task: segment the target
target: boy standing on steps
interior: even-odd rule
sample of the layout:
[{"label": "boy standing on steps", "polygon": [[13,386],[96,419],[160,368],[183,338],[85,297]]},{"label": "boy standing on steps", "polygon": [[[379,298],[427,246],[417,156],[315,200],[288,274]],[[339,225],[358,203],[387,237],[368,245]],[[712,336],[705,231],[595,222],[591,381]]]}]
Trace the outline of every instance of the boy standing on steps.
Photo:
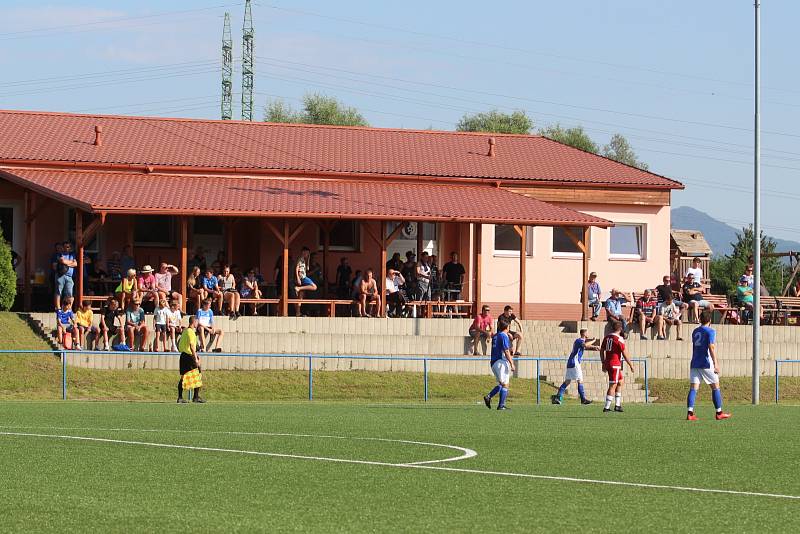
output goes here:
[{"label": "boy standing on steps", "polygon": [[497,381],[497,386],[490,391],[488,395],[484,397],[484,401],[487,408],[491,409],[491,400],[496,394],[500,394],[499,404],[496,410],[506,410],[506,400],[508,393],[508,385],[511,373],[515,372],[515,368],[511,351],[511,342],[508,333],[509,326],[507,322],[500,321],[498,325],[499,331],[494,337],[492,341],[491,362],[491,369]]},{"label": "boy standing on steps", "polygon": [[701,325],[693,331],[692,336],[693,352],[690,373],[690,389],[687,400],[687,420],[694,421],[699,420],[694,412],[695,402],[701,379],[711,387],[712,397],[716,412],[715,419],[722,420],[729,418],[730,414],[722,411],[722,397],[719,382],[719,365],[716,357],[715,330],[710,326],[713,313],[705,309],[700,315]]},{"label": "boy standing on steps", "polygon": [[581,366],[583,355],[585,350],[599,350],[599,346],[587,344],[596,340],[587,337],[587,329],[580,329],[580,337],[575,340],[572,350],[568,358],[564,380],[559,389],[557,394],[551,396],[551,403],[559,405],[562,403],[564,394],[571,381],[576,381],[581,403],[584,405],[591,404],[592,401],[586,398],[583,383],[583,376]]}]

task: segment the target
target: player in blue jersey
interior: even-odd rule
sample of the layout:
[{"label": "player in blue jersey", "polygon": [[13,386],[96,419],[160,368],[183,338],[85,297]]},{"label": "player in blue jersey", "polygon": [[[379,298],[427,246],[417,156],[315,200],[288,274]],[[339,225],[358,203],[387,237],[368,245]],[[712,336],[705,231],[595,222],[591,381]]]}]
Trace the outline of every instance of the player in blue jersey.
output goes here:
[{"label": "player in blue jersey", "polygon": [[716,420],[728,419],[731,415],[722,411],[722,396],[719,384],[719,367],[716,355],[716,331],[711,327],[712,313],[707,310],[701,313],[700,318],[701,325],[693,331],[692,336],[693,350],[690,373],[690,389],[687,401],[687,420],[694,421],[699,420],[694,412],[695,402],[701,379],[710,386],[712,391],[712,398],[716,411]]},{"label": "player in blue jersey", "polygon": [[551,396],[551,403],[559,405],[562,403],[564,394],[571,381],[576,381],[581,404],[591,404],[592,401],[586,398],[583,385],[583,376],[581,366],[582,359],[585,351],[599,350],[599,346],[591,345],[594,339],[587,337],[587,329],[580,329],[580,337],[575,340],[572,350],[567,361],[565,376],[564,380],[559,389],[557,394]]},{"label": "player in blue jersey", "polygon": [[499,393],[499,399],[498,410],[506,410],[506,400],[508,393],[508,385],[510,376],[515,370],[513,359],[511,352],[511,341],[508,333],[509,325],[506,321],[498,321],[498,333],[492,338],[491,365],[492,371],[497,381],[497,385],[484,398],[485,405],[491,409],[491,399]]}]

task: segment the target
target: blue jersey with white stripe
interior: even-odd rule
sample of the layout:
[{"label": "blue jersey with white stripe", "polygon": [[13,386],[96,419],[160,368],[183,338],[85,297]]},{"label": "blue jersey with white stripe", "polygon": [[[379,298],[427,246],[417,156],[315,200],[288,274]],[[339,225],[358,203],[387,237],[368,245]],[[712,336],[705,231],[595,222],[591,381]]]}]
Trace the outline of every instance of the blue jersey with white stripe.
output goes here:
[{"label": "blue jersey with white stripe", "polygon": [[567,368],[574,368],[577,364],[581,364],[584,353],[585,347],[585,340],[581,337],[576,339],[573,345],[572,351],[569,356],[567,363]]},{"label": "blue jersey with white stripe", "polygon": [[708,326],[700,326],[693,331],[692,335],[693,351],[691,363],[691,368],[702,369],[709,369],[713,367],[713,363],[710,354],[710,345],[715,343],[715,330]]},{"label": "blue jersey with white stripe", "polygon": [[505,358],[505,351],[509,350],[511,346],[509,336],[504,332],[500,332],[494,336],[492,341],[491,362],[492,366],[497,361]]}]

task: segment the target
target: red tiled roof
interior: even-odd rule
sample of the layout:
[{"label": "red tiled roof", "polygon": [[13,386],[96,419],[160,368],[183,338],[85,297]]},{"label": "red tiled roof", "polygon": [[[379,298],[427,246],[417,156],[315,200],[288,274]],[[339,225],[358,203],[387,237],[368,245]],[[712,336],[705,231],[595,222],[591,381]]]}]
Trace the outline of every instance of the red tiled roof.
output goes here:
[{"label": "red tiled roof", "polygon": [[0,177],[84,210],[93,211],[140,213],[199,214],[242,216],[337,218],[478,222],[493,223],[592,226],[612,226],[609,221],[485,184],[419,183],[377,180],[361,181],[199,175],[153,174],[130,172],[114,172],[54,170],[2,167]]},{"label": "red tiled roof", "polygon": [[[372,128],[277,124],[269,123],[113,116],[17,111],[0,111],[0,160],[24,160],[89,163],[253,169],[283,171],[477,178],[496,180],[520,180],[673,189],[684,187],[679,182],[567,146],[539,136],[483,134]],[[103,128],[103,146],[93,146],[94,128],[97,124]],[[488,137],[496,137],[496,157],[487,157]]]}]

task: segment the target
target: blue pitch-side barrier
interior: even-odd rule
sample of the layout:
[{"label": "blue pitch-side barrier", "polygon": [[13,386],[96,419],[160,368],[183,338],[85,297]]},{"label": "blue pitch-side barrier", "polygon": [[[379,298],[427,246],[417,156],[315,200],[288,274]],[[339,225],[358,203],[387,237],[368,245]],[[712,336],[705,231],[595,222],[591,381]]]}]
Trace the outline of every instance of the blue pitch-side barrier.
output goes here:
[{"label": "blue pitch-side barrier", "polygon": [[[368,360],[415,361],[423,361],[423,379],[424,401],[429,401],[428,361],[484,361],[488,363],[491,358],[483,357],[451,357],[390,356],[340,355],[286,354],[238,353],[216,353],[202,352],[200,356],[227,357],[272,358],[298,358],[307,359],[309,364],[308,375],[308,399],[313,401],[313,360],[338,360],[345,359]],[[62,399],[67,400],[67,354],[93,355],[140,356],[161,356],[170,355],[178,357],[180,353],[150,352],[95,351],[33,350],[0,350],[0,355],[9,354],[51,354],[59,356],[62,364]],[[566,357],[514,357],[515,362],[536,361],[535,386],[536,405],[541,403],[541,361],[553,361],[566,362]],[[645,403],[649,403],[649,375],[648,360],[644,358],[634,358],[630,360],[635,363],[643,363],[644,384],[645,390]],[[585,358],[582,363],[600,363],[600,359],[591,359]],[[800,360],[782,360],[786,362]]]},{"label": "blue pitch-side barrier", "polygon": [[775,360],[775,403],[779,403],[779,379],[780,365],[786,363],[800,363],[800,360],[785,359],[781,360]]}]

